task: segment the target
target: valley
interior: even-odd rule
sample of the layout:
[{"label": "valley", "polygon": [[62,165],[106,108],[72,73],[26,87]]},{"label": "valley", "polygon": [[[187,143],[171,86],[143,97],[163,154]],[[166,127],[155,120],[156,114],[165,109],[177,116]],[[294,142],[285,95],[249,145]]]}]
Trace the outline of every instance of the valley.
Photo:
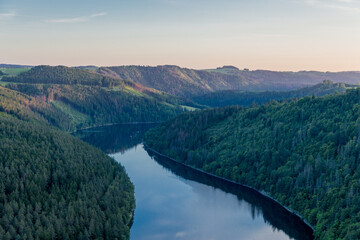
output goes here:
[{"label": "valley", "polygon": [[[99,137],[94,145],[107,153],[123,153],[142,142],[143,133],[151,128],[145,136],[145,143],[151,148],[185,165],[259,190],[300,215],[314,227],[314,234],[316,239],[355,239],[359,237],[358,226],[359,219],[358,118],[359,92],[354,80],[342,73],[347,82],[342,82],[320,79],[310,86],[305,84],[311,78],[304,78],[298,86],[289,79],[276,82],[270,79],[269,88],[258,79],[243,81],[236,78],[226,78],[223,74],[234,76],[247,71],[233,68],[229,66],[212,70],[185,70],[176,66],[99,68],[91,66],[73,68],[61,66],[38,66],[23,68],[2,68],[0,94],[1,154],[3,182],[0,190],[2,218],[0,226],[0,233],[9,239],[34,237],[51,238],[55,236],[73,239],[100,236],[109,239],[117,237],[128,239],[135,204],[132,174],[129,179],[123,167],[97,149],[67,134],[76,130],[99,131],[90,127],[125,123],[126,127],[117,131],[111,130],[103,140]],[[279,220],[280,216],[271,217],[266,219],[287,235],[296,239],[306,239],[292,226],[287,226]],[[135,123],[160,123],[138,130]],[[59,224],[68,226],[74,220],[73,228],[61,228]],[[118,135],[123,135],[123,140],[113,140]],[[262,207],[264,214],[275,215]],[[95,228],[90,218],[100,223]],[[142,163],[134,164],[137,168],[140,172]],[[168,164],[166,159],[159,160],[164,165]],[[86,140],[86,135],[77,136]],[[250,71],[256,77],[257,71]],[[284,210],[285,215],[293,213]],[[184,78],[189,84],[183,84]]]}]

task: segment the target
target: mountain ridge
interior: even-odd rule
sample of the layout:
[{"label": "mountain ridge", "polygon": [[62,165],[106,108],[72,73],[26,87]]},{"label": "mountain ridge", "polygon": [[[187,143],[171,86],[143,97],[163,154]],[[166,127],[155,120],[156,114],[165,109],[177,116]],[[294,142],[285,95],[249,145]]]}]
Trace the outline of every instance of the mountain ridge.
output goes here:
[{"label": "mountain ridge", "polygon": [[259,91],[285,91],[298,89],[320,83],[325,80],[330,80],[334,82],[343,82],[349,84],[358,84],[360,80],[360,72],[356,71],[333,72],[303,71],[293,72],[289,71],[285,72],[265,70],[256,70],[252,71],[247,69],[240,70],[232,66],[226,66],[215,69],[195,70],[196,69],[183,68],[173,65],[147,66],[139,66],[131,65],[129,66],[124,66],[102,67],[98,68],[97,72],[103,75],[128,80],[139,83],[145,86],[157,89],[177,96],[190,98],[196,96],[212,92],[226,90]]}]

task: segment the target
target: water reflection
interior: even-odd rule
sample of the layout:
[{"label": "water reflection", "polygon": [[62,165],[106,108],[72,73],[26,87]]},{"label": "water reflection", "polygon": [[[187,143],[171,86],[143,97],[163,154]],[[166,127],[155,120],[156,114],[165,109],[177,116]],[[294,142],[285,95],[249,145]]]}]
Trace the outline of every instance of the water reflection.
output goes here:
[{"label": "water reflection", "polygon": [[131,239],[224,239],[312,239],[311,230],[296,217],[289,213],[275,202],[263,197],[258,193],[246,188],[218,179],[183,166],[183,165],[155,155],[149,151],[145,151],[141,143],[144,132],[153,126],[143,124],[139,125],[121,125],[92,129],[75,134],[89,143],[95,145],[111,155],[117,161],[124,165],[128,174],[135,186],[136,207],[134,223],[131,229]]},{"label": "water reflection", "polygon": [[115,125],[99,127],[77,131],[73,135],[94,146],[109,154],[119,152],[123,153],[127,150],[133,147],[142,142],[142,138],[146,131],[158,124],[118,124]]},{"label": "water reflection", "polygon": [[237,197],[239,203],[244,201],[249,203],[248,208],[253,220],[260,216],[263,216],[265,223],[271,224],[276,229],[281,230],[291,237],[297,239],[313,239],[311,227],[310,228],[302,222],[300,218],[291,214],[283,207],[274,201],[272,201],[258,193],[258,192],[248,188],[239,186],[239,185],[216,178],[184,166],[181,164],[171,161],[163,157],[159,156],[148,150],[149,155],[162,166],[177,175],[182,177],[184,179],[193,181],[197,183],[200,183],[220,189],[227,193],[230,193]]}]

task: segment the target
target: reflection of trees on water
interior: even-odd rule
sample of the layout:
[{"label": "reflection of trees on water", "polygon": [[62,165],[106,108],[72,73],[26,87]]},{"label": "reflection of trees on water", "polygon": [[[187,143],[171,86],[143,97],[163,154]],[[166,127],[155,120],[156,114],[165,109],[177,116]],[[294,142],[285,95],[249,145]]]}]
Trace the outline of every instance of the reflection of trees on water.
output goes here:
[{"label": "reflection of trees on water", "polygon": [[251,205],[250,211],[253,219],[263,216],[265,222],[274,227],[274,229],[285,231],[284,232],[292,238],[300,240],[308,240],[313,239],[312,233],[312,229],[303,223],[301,219],[293,214],[289,213],[286,209],[276,202],[265,197],[258,192],[248,188],[217,178],[184,166],[185,165],[180,164],[155,154],[149,150],[148,153],[157,162],[162,166],[173,173],[185,179],[197,182],[217,188],[229,193],[236,195],[240,202],[245,201]]},{"label": "reflection of trees on water", "polygon": [[94,146],[109,154],[111,154],[119,152],[123,153],[127,150],[133,147],[142,142],[142,138],[146,131],[157,125],[155,124],[120,124],[116,125],[100,127],[84,130],[79,131],[73,134],[73,135]]}]

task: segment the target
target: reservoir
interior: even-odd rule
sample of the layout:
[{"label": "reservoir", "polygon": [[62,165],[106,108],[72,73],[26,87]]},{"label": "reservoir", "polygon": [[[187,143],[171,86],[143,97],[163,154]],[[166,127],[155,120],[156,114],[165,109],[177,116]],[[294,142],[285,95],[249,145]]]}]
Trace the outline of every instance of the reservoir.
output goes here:
[{"label": "reservoir", "polygon": [[157,155],[146,149],[142,143],[143,134],[154,125],[150,124],[126,124],[94,128],[80,131],[75,134],[83,140],[101,149],[125,167],[126,171],[135,187],[136,208],[131,233],[131,240],[169,240],[173,239],[200,240],[237,240],[241,239],[256,240],[270,240],[295,239],[302,240],[313,239],[311,229],[296,216],[292,214],[275,202],[248,188],[219,179],[197,171]]}]

